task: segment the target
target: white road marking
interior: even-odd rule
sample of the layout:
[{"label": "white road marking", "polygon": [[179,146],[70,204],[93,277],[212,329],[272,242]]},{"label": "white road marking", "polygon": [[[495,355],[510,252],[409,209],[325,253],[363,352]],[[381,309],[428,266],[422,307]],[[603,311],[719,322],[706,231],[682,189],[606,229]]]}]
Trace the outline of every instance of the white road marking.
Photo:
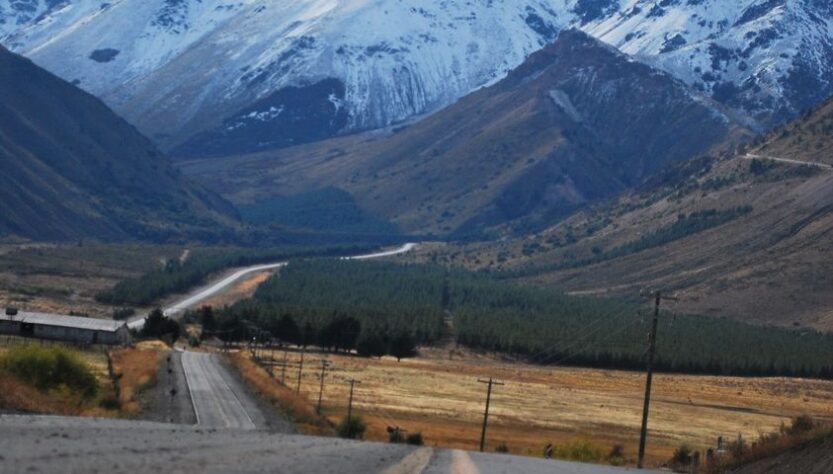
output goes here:
[{"label": "white road marking", "polygon": [[399,463],[384,470],[381,474],[421,474],[426,468],[430,462],[434,453],[434,450],[430,448],[421,448],[411,453],[402,459]]},{"label": "white road marking", "polygon": [[459,450],[454,450],[452,453],[452,459],[451,474],[480,474],[479,470],[467,452]]}]

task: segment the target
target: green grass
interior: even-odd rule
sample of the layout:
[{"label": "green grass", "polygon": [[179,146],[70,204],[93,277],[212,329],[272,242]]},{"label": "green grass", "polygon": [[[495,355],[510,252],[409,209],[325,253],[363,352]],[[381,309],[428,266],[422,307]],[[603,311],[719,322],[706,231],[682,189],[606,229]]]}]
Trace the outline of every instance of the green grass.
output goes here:
[{"label": "green grass", "polygon": [[4,369],[22,381],[31,385],[44,392],[56,390],[67,390],[81,395],[86,398],[91,398],[97,394],[99,387],[96,377],[81,355],[75,351],[61,347],[47,347],[31,344],[11,346],[0,358],[0,368]]}]

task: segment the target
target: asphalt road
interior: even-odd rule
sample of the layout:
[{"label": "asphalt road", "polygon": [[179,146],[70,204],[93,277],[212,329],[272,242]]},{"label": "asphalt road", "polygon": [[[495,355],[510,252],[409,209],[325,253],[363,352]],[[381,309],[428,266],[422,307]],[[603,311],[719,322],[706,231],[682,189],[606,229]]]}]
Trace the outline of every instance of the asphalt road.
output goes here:
[{"label": "asphalt road", "polygon": [[227,429],[207,429],[187,426],[115,420],[27,416],[0,416],[0,473],[110,473],[114,474],[173,473],[251,473],[426,474],[623,474],[626,469],[493,454],[472,453],[387,444],[356,442],[345,440]]},{"label": "asphalt road", "polygon": [[[253,273],[280,268],[285,266],[289,263],[285,261],[268,264],[257,265],[240,269],[198,290],[181,300],[163,309],[164,315],[169,316],[176,315],[194,307],[226,289],[241,279]],[[348,257],[346,259],[362,260],[382,258],[398,255],[409,252],[417,246],[413,243],[409,243],[395,249],[370,254]],[[144,325],[146,316],[142,316],[128,322],[128,327],[132,329],[141,329]]]},{"label": "asphalt road", "polygon": [[248,407],[244,406],[244,401],[248,396],[245,391],[237,387],[233,387],[233,378],[219,361],[217,355],[193,352],[183,352],[181,356],[181,361],[196,416],[197,425],[201,427],[252,430],[257,428],[252,414],[257,414],[258,410],[252,402],[247,403]]}]

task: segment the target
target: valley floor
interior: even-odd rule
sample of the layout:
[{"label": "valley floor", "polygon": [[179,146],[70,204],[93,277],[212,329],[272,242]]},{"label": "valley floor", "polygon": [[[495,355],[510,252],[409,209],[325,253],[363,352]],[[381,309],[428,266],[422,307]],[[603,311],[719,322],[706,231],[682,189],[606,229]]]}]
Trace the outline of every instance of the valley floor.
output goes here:
[{"label": "valley floor", "polygon": [[[428,349],[418,358],[399,361],[387,357],[380,360],[338,355],[306,354],[301,390],[314,403],[318,397],[320,359],[326,358],[333,364],[325,379],[323,410],[334,423],[345,416],[349,393],[348,379],[360,380],[354,395],[354,410],[368,423],[368,440],[388,440],[387,426],[399,426],[409,433],[422,432],[426,445],[477,450],[487,387],[477,379],[495,377],[506,384],[493,390],[486,449],[492,452],[504,442],[512,453],[539,456],[548,441],[563,449],[586,440],[602,459],[614,445],[623,445],[627,461],[635,461],[644,387],[643,373],[588,369],[534,366],[466,352]],[[704,453],[719,435],[733,441],[740,432],[748,441],[789,424],[792,417],[805,414],[833,422],[833,382],[799,379],[664,375],[655,377],[648,448],[649,465],[660,465],[683,443]],[[298,354],[289,351],[290,368],[286,372],[286,385],[296,387]],[[283,361],[283,353],[275,352],[275,361]],[[275,367],[276,378],[281,379],[280,367]]]}]

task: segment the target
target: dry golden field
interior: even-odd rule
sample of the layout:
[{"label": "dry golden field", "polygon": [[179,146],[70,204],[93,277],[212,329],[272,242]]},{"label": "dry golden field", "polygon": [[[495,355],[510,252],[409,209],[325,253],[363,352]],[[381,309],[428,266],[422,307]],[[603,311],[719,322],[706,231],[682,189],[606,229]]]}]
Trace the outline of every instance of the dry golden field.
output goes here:
[{"label": "dry golden field", "polygon": [[[350,377],[360,380],[354,395],[354,409],[369,424],[366,439],[387,440],[386,425],[397,425],[411,432],[422,431],[427,445],[471,449],[476,449],[479,441],[486,390],[478,378],[495,377],[506,384],[496,387],[493,394],[487,444],[490,451],[504,441],[513,453],[538,455],[546,442],[561,443],[586,440],[605,455],[614,444],[622,444],[628,460],[636,457],[644,387],[644,374],[632,372],[570,368],[539,367],[472,354],[462,354],[449,361],[448,351],[424,350],[421,357],[400,362],[390,358],[374,359],[327,355],[332,364],[325,381],[323,404],[325,414],[335,423],[346,414]],[[775,430],[798,414],[809,414],[822,420],[833,421],[833,382],[779,378],[749,378],[671,375],[660,374],[655,378],[648,451],[649,460],[655,464],[668,459],[675,448],[685,443],[696,449],[706,450],[718,434],[733,440],[740,432],[747,439]],[[301,391],[314,403],[318,397],[320,361],[324,354],[306,353]],[[295,388],[299,354],[290,352],[287,386]],[[275,352],[275,359],[282,360],[283,352]],[[280,369],[276,367],[276,376],[280,380]]]}]

